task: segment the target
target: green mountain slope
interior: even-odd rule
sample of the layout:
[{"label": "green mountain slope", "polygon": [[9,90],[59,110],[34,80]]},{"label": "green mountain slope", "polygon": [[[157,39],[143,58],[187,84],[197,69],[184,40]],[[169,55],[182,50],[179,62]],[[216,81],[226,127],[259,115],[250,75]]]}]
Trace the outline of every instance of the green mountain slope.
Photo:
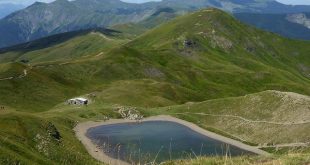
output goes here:
[{"label": "green mountain slope", "polygon": [[[1,102],[14,107],[16,103],[10,103],[10,100],[19,100],[14,91],[23,91],[21,95],[33,103],[26,106],[41,104],[50,106],[66,99],[70,96],[80,93],[97,89],[102,90],[104,85],[122,80],[151,79],[160,82],[166,82],[192,91],[200,96],[187,101],[198,101],[217,98],[242,95],[271,89],[309,94],[309,58],[307,54],[310,48],[308,42],[290,40],[246,26],[235,20],[232,16],[216,9],[208,9],[178,18],[145,34],[126,45],[121,46],[125,41],[114,39],[98,34],[91,33],[85,36],[78,37],[52,47],[25,52],[16,56],[16,52],[7,52],[0,57],[14,57],[17,62],[23,59],[30,60],[30,66],[12,63],[3,65],[17,65],[21,68],[17,72],[14,66],[10,67],[13,71],[6,71],[1,74],[1,78],[10,77],[8,73],[12,72],[17,76],[23,73],[23,68],[29,72],[25,79],[14,79],[1,82],[4,93]],[[25,96],[28,92],[36,98],[35,93],[40,94],[40,102]],[[43,96],[48,91],[56,95]],[[29,87],[38,84],[31,89],[22,83],[29,83]],[[44,85],[40,85],[41,80],[49,82]],[[179,103],[178,99],[171,101]],[[22,90],[26,87],[27,92]]]},{"label": "green mountain slope", "polygon": [[[92,77],[93,72],[99,69],[98,64],[92,65],[96,60],[101,58],[107,52],[115,47],[129,41],[117,33],[106,33],[95,30],[84,31],[64,34],[50,37],[22,45],[12,48],[2,50],[3,52],[0,56],[0,72],[1,104],[9,105],[20,110],[40,111],[44,111],[67,98],[72,97],[84,91],[87,86],[96,87],[95,81]],[[16,48],[13,52],[9,50]]]},{"label": "green mountain slope", "polygon": [[[158,68],[169,69],[168,72],[175,81],[190,88],[195,88],[207,94],[210,98],[227,96],[231,94],[244,94],[248,92],[252,92],[269,89],[275,89],[284,90],[290,88],[303,93],[309,93],[309,89],[308,85],[309,81],[309,58],[307,54],[309,50],[309,42],[296,41],[283,38],[273,34],[264,32],[247,26],[234,19],[229,15],[215,9],[208,9],[178,18],[169,23],[148,32],[127,45],[137,50],[144,55],[143,58],[156,63]],[[301,83],[299,86],[297,82]]]},{"label": "green mountain slope", "polygon": [[128,41],[126,37],[121,34],[120,32],[112,30],[100,28],[95,28],[97,29],[92,29],[63,33],[40,39],[26,43],[6,48],[0,49],[1,56],[0,57],[0,63],[13,62],[35,63],[44,62],[51,62],[69,60],[88,57],[90,56],[101,55],[116,46]]},{"label": "green mountain slope", "polygon": [[[91,31],[84,34],[70,37],[60,43],[56,42],[46,47],[33,45],[28,49],[11,50],[0,55],[7,61],[0,63],[0,107],[5,107],[0,112],[0,164],[79,164],[96,164],[76,138],[72,130],[78,122],[93,120],[103,120],[107,118],[120,118],[119,107],[134,107],[144,116],[163,114],[173,115],[195,123],[204,128],[254,145],[267,143],[271,147],[285,143],[305,143],[309,141],[309,103],[310,85],[309,74],[310,60],[308,55],[310,42],[292,40],[253,28],[241,23],[225,12],[215,9],[207,9],[180,17],[143,34],[134,40],[128,40],[126,34],[118,33],[107,34]],[[77,107],[65,104],[65,100],[80,96],[88,98],[92,101],[88,106]],[[267,158],[252,157],[245,160],[257,159],[261,162]],[[277,159],[279,157],[270,157],[267,161]],[[305,150],[307,156],[309,150]]]},{"label": "green mountain slope", "polygon": [[210,130],[214,129],[224,134],[229,135],[241,141],[249,142],[265,147],[281,144],[300,143],[307,143],[310,141],[307,133],[310,128],[310,114],[308,113],[310,104],[310,97],[294,93],[290,93],[274,91],[264,91],[266,92],[257,93],[239,97],[210,100],[198,103],[189,103],[182,105],[175,106],[167,108],[162,108],[163,113],[171,114],[190,121]]},{"label": "green mountain slope", "polygon": [[0,164],[44,164],[48,165],[59,164],[66,164],[89,165],[100,164],[91,157],[76,138],[72,130],[78,118],[71,115],[66,116],[46,117],[48,114],[33,115],[31,114],[22,114],[13,112],[8,114],[0,114],[1,119],[0,124],[1,129],[0,136],[0,142],[1,146],[0,151]]},{"label": "green mountain slope", "polygon": [[[149,79],[153,76],[160,77],[161,73],[157,73],[156,69],[151,67],[141,68],[138,70],[133,70],[132,66],[139,67],[132,63],[117,65],[113,65],[117,60],[107,58],[111,54],[109,52],[129,40],[120,35],[103,34],[99,32],[89,31],[83,35],[79,35],[61,43],[53,44],[46,48],[42,45],[43,48],[36,49],[38,46],[23,47],[14,51],[8,51],[1,54],[0,75],[1,100],[0,105],[5,105],[18,110],[25,111],[45,111],[59,103],[64,101],[72,97],[94,91],[102,91],[100,95],[104,101],[114,103],[120,103],[130,105],[142,106],[147,105],[152,107],[157,106],[163,106],[182,103],[194,99],[202,100],[202,97],[198,96],[195,92],[175,84],[153,81],[142,80],[132,81],[137,78]],[[137,92],[135,97],[128,98],[135,90]],[[144,98],[139,102],[134,102],[140,98]],[[34,43],[39,43],[43,40],[39,40]],[[131,84],[133,88],[129,91]],[[43,39],[48,40],[49,38]],[[138,95],[145,94],[142,96]]]}]

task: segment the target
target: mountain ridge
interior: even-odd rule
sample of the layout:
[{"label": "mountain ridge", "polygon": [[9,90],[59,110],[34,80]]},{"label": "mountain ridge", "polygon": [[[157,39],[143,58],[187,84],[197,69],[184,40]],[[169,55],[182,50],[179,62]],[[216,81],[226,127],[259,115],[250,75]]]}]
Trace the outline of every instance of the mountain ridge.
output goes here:
[{"label": "mountain ridge", "polygon": [[[292,38],[306,40],[310,40],[310,28],[303,24],[302,20],[293,20],[292,16],[304,16],[309,15],[309,13],[305,13],[285,14],[266,14],[246,13],[235,13],[234,16],[243,22],[256,27],[269,31],[285,36]],[[288,17],[291,17],[291,20],[288,19]],[[302,21],[299,23],[297,22]]]},{"label": "mountain ridge", "polygon": [[57,34],[49,36],[35,40],[20,44],[9,47],[4,48],[0,48],[0,54],[5,53],[9,51],[29,51],[37,49],[41,49],[49,47],[58,43],[61,43],[71,39],[74,37],[81,36],[87,34],[91,32],[98,32],[107,35],[113,35],[113,33],[121,33],[121,32],[114,30],[102,28],[92,28],[90,29],[80,30]]},{"label": "mountain ridge", "polygon": [[58,0],[51,3],[36,3],[1,20],[0,21],[0,35],[4,36],[0,38],[0,47],[4,47],[29,41],[50,35],[66,32],[84,29],[100,27],[108,27],[116,24],[135,23],[148,19],[159,8],[171,8],[179,13],[191,12],[206,7],[217,7],[223,10],[229,11],[233,13],[245,12],[262,13],[280,13],[284,11],[288,13],[308,11],[310,10],[310,6],[292,6],[284,5],[272,0],[269,1],[259,2],[252,0],[247,0],[247,2],[232,0],[219,1],[211,0],[195,0],[195,3],[189,2],[184,0],[180,1],[170,0],[166,0],[159,2],[154,2],[139,4],[126,3],[119,0],[115,1],[106,0],[98,1],[91,1],[78,0],[74,1]]}]

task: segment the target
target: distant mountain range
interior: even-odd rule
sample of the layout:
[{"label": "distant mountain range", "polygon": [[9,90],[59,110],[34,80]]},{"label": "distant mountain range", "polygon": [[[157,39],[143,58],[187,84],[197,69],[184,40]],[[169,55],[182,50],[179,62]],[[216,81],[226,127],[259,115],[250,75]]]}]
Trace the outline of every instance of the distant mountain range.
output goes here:
[{"label": "distant mountain range", "polygon": [[241,13],[245,12],[252,13],[298,13],[308,11],[310,11],[310,6],[294,6],[281,4],[274,0],[265,0],[261,1],[253,0],[193,0],[164,0],[160,2],[152,2],[140,4],[125,3],[119,0],[77,0],[73,1],[63,0],[56,0],[55,2],[49,3],[40,3],[38,2],[24,9],[14,13],[1,20],[0,21],[0,47],[5,47],[33,40],[55,34],[72,31],[91,28],[104,27],[131,22],[135,23],[143,21],[147,19],[162,8],[170,8],[174,10],[176,15],[180,15],[184,13],[207,7],[214,7],[234,13]]},{"label": "distant mountain range", "polygon": [[280,3],[275,0],[164,0],[162,1],[157,4],[172,7],[176,7],[186,9],[191,9],[204,8],[209,6],[218,8],[227,11],[235,13],[245,12],[256,13],[294,13],[310,11],[310,6],[304,5],[287,5]]},{"label": "distant mountain range", "polygon": [[306,13],[286,14],[267,14],[245,13],[237,13],[236,12],[235,17],[244,22],[262,29],[266,30],[286,36],[292,38],[308,40],[310,40],[310,13]]},{"label": "distant mountain range", "polygon": [[22,5],[7,3],[3,3],[5,4],[0,4],[0,19],[18,10],[25,8],[26,7]]}]

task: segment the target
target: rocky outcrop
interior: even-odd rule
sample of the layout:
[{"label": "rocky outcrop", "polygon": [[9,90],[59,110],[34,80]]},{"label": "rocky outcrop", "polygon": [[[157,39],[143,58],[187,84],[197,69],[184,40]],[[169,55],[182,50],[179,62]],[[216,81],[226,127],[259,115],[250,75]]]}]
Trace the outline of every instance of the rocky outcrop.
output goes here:
[{"label": "rocky outcrop", "polygon": [[199,35],[202,35],[204,38],[209,40],[211,45],[211,47],[215,48],[217,47],[222,49],[227,52],[228,51],[234,47],[232,46],[234,46],[232,41],[231,41],[227,38],[223,36],[217,34],[216,31],[217,30],[212,29],[211,31],[201,32],[200,31]]},{"label": "rocky outcrop", "polygon": [[165,76],[165,74],[158,69],[156,68],[150,67],[152,68],[146,68],[144,71],[145,76],[152,78],[164,78]]},{"label": "rocky outcrop", "polygon": [[286,19],[291,22],[294,23],[296,23],[304,26],[308,28],[309,30],[310,28],[310,20],[309,16],[308,18],[306,14],[302,13],[297,13],[299,14],[291,14],[287,15]]},{"label": "rocky outcrop", "polygon": [[133,107],[129,107],[119,106],[121,107],[117,107],[116,110],[119,113],[123,119],[132,120],[141,120],[143,119],[143,115],[139,114],[141,113],[136,109],[138,108]]},{"label": "rocky outcrop", "polygon": [[60,133],[57,129],[55,125],[54,125],[50,122],[48,122],[46,126],[45,126],[49,136],[53,138],[55,140],[60,141],[62,137],[61,137]]},{"label": "rocky outcrop", "polygon": [[36,149],[41,153],[47,156],[48,156],[52,153],[51,148],[52,146],[61,144],[61,141],[62,137],[60,133],[54,124],[50,122],[49,122],[42,124],[42,130],[46,130],[45,131],[39,132],[35,135],[34,139],[33,139],[36,144]]}]

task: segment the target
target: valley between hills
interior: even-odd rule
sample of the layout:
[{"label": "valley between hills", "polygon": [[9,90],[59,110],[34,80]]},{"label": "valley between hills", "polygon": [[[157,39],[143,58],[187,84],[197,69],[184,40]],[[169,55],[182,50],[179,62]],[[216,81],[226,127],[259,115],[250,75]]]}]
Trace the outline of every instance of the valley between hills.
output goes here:
[{"label": "valley between hills", "polygon": [[[89,121],[126,118],[120,111],[145,117],[168,115],[193,123],[204,129],[265,151],[272,155],[267,157],[260,155],[229,157],[204,157],[196,156],[191,159],[168,161],[163,164],[306,164],[310,162],[310,55],[310,42],[290,39],[243,24],[226,12],[213,8],[209,8],[180,16],[151,29],[142,28],[141,24],[128,24],[119,26],[114,30],[99,28],[65,33],[48,37],[0,50],[0,164],[102,164],[89,155],[81,142],[76,138],[74,129],[77,124]],[[90,104],[86,106],[67,105],[66,101],[75,97],[89,98]],[[121,30],[131,25],[130,32]]]}]

